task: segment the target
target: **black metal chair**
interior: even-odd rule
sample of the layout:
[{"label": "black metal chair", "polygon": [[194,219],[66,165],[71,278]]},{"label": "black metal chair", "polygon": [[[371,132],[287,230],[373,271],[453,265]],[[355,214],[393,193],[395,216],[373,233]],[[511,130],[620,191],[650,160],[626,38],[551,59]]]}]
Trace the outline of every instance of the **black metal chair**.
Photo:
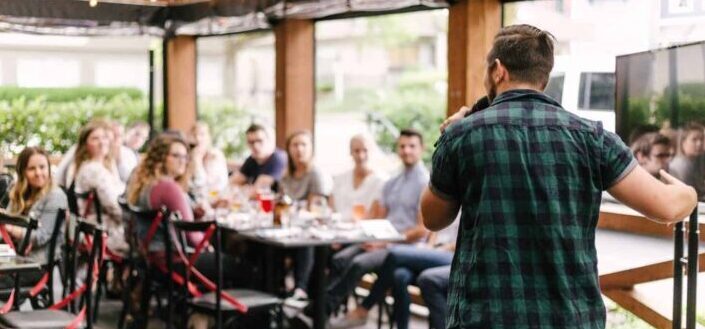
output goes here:
[{"label": "black metal chair", "polygon": [[[267,312],[275,317],[278,327],[282,328],[282,300],[272,294],[248,289],[223,289],[222,280],[222,271],[221,230],[215,221],[201,222],[191,222],[175,220],[170,220],[170,225],[174,228],[178,241],[172,241],[176,252],[167,257],[179,257],[178,261],[171,261],[171,263],[179,263],[178,268],[186,282],[190,282],[190,278],[194,276],[190,270],[199,254],[208,243],[208,237],[212,234],[212,245],[215,258],[215,264],[216,276],[213,282],[200,278],[197,282],[202,286],[211,291],[190,299],[187,284],[180,285],[181,300],[185,300],[192,311],[215,317],[215,328],[219,329],[223,327],[223,316],[227,317],[228,322],[237,322],[247,316]],[[186,235],[193,232],[204,232],[204,241],[192,251],[182,247],[188,245]],[[187,317],[181,322],[184,326],[189,322]],[[183,316],[188,316],[190,312],[180,312]],[[193,272],[197,277],[201,273]],[[247,313],[242,312],[243,305]]]},{"label": "black metal chair", "polygon": [[[87,262],[87,272],[84,285],[77,289],[77,276],[71,276],[70,285],[75,293],[71,294],[72,298],[63,300],[48,309],[23,312],[11,312],[0,316],[0,328],[25,328],[29,329],[68,328],[86,328],[91,329],[95,320],[93,312],[95,301],[93,285],[100,273],[103,254],[103,229],[96,224],[77,219],[75,231],[75,238],[69,256],[72,265],[78,264],[75,260],[78,256],[78,250],[80,241],[87,239],[91,241]],[[76,297],[81,296],[77,306]]]},{"label": "black metal chair", "polygon": [[[158,310],[163,312],[165,323],[172,323],[173,317],[173,309],[175,302],[174,284],[168,275],[164,275],[162,269],[158,268],[151,258],[150,254],[151,236],[148,242],[143,239],[148,232],[142,232],[137,229],[139,221],[147,225],[143,226],[151,227],[152,223],[156,221],[160,222],[153,233],[154,236],[161,236],[164,241],[170,241],[167,220],[172,214],[165,208],[157,210],[145,210],[130,205],[122,198],[118,201],[124,213],[129,214],[123,216],[128,223],[125,223],[129,238],[128,242],[129,248],[127,262],[130,266],[129,276],[126,281],[125,288],[123,292],[123,306],[119,319],[118,328],[125,328],[128,322],[128,316],[132,316],[132,320],[136,322],[134,327],[140,328],[146,327],[151,299],[156,296]],[[142,283],[140,306],[139,312],[135,312],[131,298],[130,293],[136,289],[139,283]],[[166,271],[171,274],[173,270],[170,258],[166,257]],[[171,243],[165,243],[165,253],[171,253]],[[166,312],[164,309],[161,296],[166,296]]]},{"label": "black metal chair", "polygon": [[[56,250],[62,242],[61,230],[63,227],[67,213],[65,209],[58,209],[55,224],[47,246],[47,259],[45,264],[42,264],[42,271],[44,274],[40,281],[46,280],[44,284],[33,283],[32,285],[20,285],[15,296],[23,300],[29,298],[33,309],[40,309],[48,307],[54,303],[54,295],[53,291],[54,277],[53,272],[55,268],[59,268],[63,272],[61,264],[62,258],[56,256]],[[13,289],[0,289],[0,298],[4,299],[8,298]]]},{"label": "black metal chair", "polygon": [[[5,243],[10,245],[17,255],[24,255],[27,253],[31,240],[31,234],[38,226],[37,220],[26,216],[14,215],[4,211],[0,211],[0,224],[3,230],[2,239]],[[19,283],[19,273],[13,274],[14,287],[12,288],[5,289],[4,294],[0,294],[0,298],[8,300],[12,294],[13,298],[14,307],[18,307],[26,296],[28,296],[29,288],[21,289],[22,288]],[[9,235],[5,230],[5,225],[20,227],[25,229],[25,234],[22,240],[15,247],[14,243]]]},{"label": "black metal chair", "polygon": [[10,189],[14,182],[14,178],[11,174],[5,173],[0,173],[0,208],[6,208],[9,203],[9,193]]}]

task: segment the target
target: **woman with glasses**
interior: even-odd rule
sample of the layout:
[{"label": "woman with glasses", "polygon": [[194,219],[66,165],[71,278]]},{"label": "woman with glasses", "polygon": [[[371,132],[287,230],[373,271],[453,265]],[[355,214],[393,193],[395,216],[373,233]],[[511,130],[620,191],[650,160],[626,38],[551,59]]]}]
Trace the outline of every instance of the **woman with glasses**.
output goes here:
[{"label": "woman with glasses", "polygon": [[[141,209],[159,209],[165,206],[171,213],[178,213],[184,221],[195,221],[195,216],[186,191],[190,180],[189,165],[190,157],[187,143],[177,136],[170,134],[161,134],[150,143],[145,157],[137,167],[128,184],[126,195],[128,203]],[[229,270],[224,273],[224,287],[245,285],[244,278],[236,276],[244,272],[235,269],[240,266],[239,261],[223,254],[223,268]],[[195,265],[203,274],[209,277],[215,277],[215,258],[213,253],[204,252],[198,259]],[[166,250],[162,235],[155,234],[149,247],[149,251],[158,253]],[[142,221],[136,221],[137,238],[142,240],[149,230],[149,223]],[[195,246],[204,238],[201,233],[196,232],[188,235],[189,244]]]}]

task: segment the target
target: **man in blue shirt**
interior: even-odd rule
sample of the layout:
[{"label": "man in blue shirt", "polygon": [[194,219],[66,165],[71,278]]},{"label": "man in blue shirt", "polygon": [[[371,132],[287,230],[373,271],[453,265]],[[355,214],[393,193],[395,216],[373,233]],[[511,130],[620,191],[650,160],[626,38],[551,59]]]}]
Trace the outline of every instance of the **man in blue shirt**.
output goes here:
[{"label": "man in blue shirt", "polygon": [[[381,200],[373,202],[372,211],[374,218],[387,218],[395,229],[405,235],[405,242],[410,243],[416,242],[425,237],[427,232],[422,223],[418,208],[419,201],[423,190],[429,181],[429,173],[421,161],[423,152],[423,137],[418,131],[411,129],[405,129],[400,132],[400,136],[397,142],[397,152],[404,166],[403,172],[392,178],[384,185]],[[388,253],[386,243],[364,243],[366,244],[349,246],[334,255],[331,264],[331,282],[328,288],[328,295],[326,309],[330,314],[351,293],[365,273],[377,271],[383,264]]]},{"label": "man in blue shirt", "polygon": [[270,131],[262,125],[256,124],[252,124],[246,131],[246,135],[247,141],[251,154],[245,161],[238,172],[234,174],[231,179],[232,183],[239,185],[250,184],[257,187],[270,186],[281,178],[287,163],[286,152],[276,148]]}]

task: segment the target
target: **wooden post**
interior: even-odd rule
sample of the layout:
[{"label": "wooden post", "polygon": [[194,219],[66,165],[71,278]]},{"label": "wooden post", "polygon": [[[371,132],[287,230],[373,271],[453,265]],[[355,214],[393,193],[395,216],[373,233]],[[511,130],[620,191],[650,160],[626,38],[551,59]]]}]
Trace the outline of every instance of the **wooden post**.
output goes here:
[{"label": "wooden post", "polygon": [[166,74],[165,85],[165,115],[167,128],[172,129],[178,129],[186,132],[193,126],[197,119],[197,105],[196,73],[197,57],[196,38],[191,36],[177,36],[166,41],[165,58]]},{"label": "wooden post", "polygon": [[449,13],[448,46],[448,90],[447,115],[451,115],[464,105],[471,105],[480,97],[486,94],[483,84],[484,73],[486,68],[485,59],[488,52],[491,48],[494,37],[501,27],[501,21],[502,6],[500,0],[462,0],[451,5]]},{"label": "wooden post", "polygon": [[276,119],[275,125],[277,146],[284,148],[286,137],[297,130],[307,129],[313,133],[314,127],[314,104],[315,100],[314,53],[314,22],[310,20],[292,20],[287,19],[277,24],[274,29],[275,35],[276,63],[276,86],[275,97]]}]

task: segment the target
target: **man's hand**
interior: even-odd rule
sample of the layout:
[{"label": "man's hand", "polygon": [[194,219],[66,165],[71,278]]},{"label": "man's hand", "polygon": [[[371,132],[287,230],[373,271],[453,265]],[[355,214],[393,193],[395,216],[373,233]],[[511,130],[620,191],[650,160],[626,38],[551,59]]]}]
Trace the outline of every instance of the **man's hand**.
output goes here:
[{"label": "man's hand", "polygon": [[680,180],[671,175],[667,172],[665,170],[661,169],[659,172],[660,178],[662,182],[668,185],[674,185],[690,187],[690,186],[684,183]]},{"label": "man's hand", "polygon": [[440,132],[443,133],[447,127],[456,122],[462,120],[471,109],[470,108],[466,106],[462,106],[458,111],[449,117],[445,120],[443,122],[440,127]]}]

